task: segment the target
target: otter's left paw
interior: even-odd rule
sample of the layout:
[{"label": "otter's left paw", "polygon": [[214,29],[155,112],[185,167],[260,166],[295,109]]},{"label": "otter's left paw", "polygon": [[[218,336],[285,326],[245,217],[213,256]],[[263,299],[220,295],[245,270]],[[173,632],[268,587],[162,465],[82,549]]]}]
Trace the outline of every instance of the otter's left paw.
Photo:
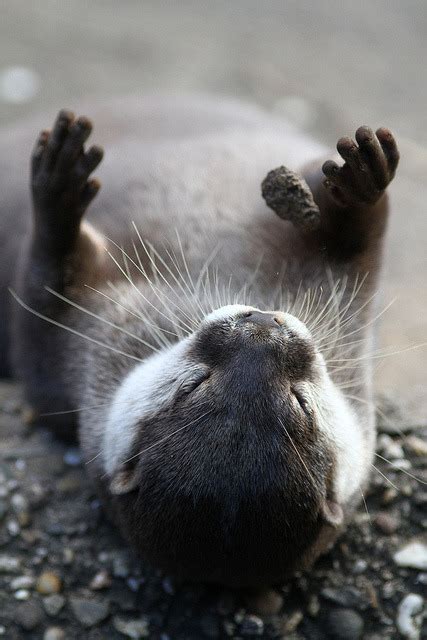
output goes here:
[{"label": "otter's left paw", "polygon": [[393,178],[399,161],[399,154],[395,140],[391,132],[385,128],[378,129],[375,134],[370,128],[363,126],[356,131],[356,144],[351,138],[343,137],[337,142],[337,150],[345,162],[340,168],[334,161],[330,160],[324,163],[322,170],[325,176],[324,185],[340,206],[351,206],[361,204],[374,204],[380,197]]}]

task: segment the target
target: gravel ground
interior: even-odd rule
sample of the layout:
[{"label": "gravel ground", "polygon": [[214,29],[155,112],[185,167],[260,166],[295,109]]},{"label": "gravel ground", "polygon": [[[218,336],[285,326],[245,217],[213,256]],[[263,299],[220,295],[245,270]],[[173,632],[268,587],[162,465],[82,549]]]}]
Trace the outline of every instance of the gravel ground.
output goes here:
[{"label": "gravel ground", "polygon": [[[391,640],[402,636],[414,640],[427,636],[427,618],[422,629],[423,592],[427,583],[426,492],[422,483],[378,459],[366,505],[359,510],[354,522],[330,554],[321,559],[311,574],[297,576],[292,582],[260,595],[239,593],[192,585],[178,585],[132,558],[125,546],[104,516],[80,462],[78,449],[56,442],[47,431],[25,426],[17,385],[2,383],[0,387],[0,440],[3,444],[0,459],[0,634],[9,640],[30,638],[35,640],[149,638],[156,640],[202,640],[206,638],[286,638],[292,640]],[[425,431],[399,436],[379,435],[378,453],[425,482],[427,478]]]}]

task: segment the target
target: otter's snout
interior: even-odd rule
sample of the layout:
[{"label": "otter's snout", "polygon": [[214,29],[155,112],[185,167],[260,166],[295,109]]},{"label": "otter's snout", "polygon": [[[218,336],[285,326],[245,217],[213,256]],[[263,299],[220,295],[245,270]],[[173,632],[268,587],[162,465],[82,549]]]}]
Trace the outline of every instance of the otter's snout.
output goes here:
[{"label": "otter's snout", "polygon": [[262,312],[258,310],[247,311],[238,321],[238,324],[244,324],[249,323],[259,327],[268,328],[274,329],[280,327],[285,324],[285,315],[280,312]]}]

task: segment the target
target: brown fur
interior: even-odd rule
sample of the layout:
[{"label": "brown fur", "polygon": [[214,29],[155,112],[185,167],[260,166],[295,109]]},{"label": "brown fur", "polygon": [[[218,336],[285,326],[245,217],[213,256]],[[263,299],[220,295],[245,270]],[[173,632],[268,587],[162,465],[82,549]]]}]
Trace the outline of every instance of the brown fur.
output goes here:
[{"label": "brown fur", "polygon": [[[174,323],[157,311],[158,295],[139,273],[137,294],[104,251],[110,237],[134,257],[130,221],[135,220],[145,241],[151,242],[167,265],[159,267],[166,278],[174,266],[170,251],[184,256],[192,281],[196,281],[210,254],[217,251],[211,267],[218,280],[236,294],[249,282],[254,306],[269,309],[275,291],[283,288],[292,300],[309,288],[324,287],[324,303],[329,295],[330,278],[349,281],[341,302],[345,306],[357,278],[364,277],[364,285],[346,310],[347,330],[360,329],[373,316],[372,302],[352,319],[352,314],[369,300],[377,281],[388,205],[382,188],[372,196],[368,182],[360,184],[346,168],[337,176],[330,166],[326,187],[318,163],[304,172],[321,215],[321,227],[306,232],[276,217],[261,200],[260,185],[268,170],[277,165],[305,162],[317,151],[316,145],[274,118],[245,106],[199,99],[165,102],[149,99],[138,107],[130,101],[120,120],[113,119],[110,136],[118,138],[107,152],[103,178],[104,186],[88,217],[97,231],[82,232],[75,202],[66,195],[78,193],[65,185],[61,207],[49,189],[50,173],[33,170],[34,226],[30,231],[28,206],[19,180],[10,169],[1,191],[11,188],[2,210],[3,227],[0,238],[8,247],[1,264],[3,309],[9,309],[5,291],[11,284],[28,307],[91,338],[91,342],[51,325],[15,305],[11,324],[9,310],[3,322],[3,363],[12,333],[12,361],[25,389],[26,399],[40,413],[100,405],[81,414],[80,438],[89,469],[126,537],[149,561],[182,577],[222,582],[233,585],[259,585],[278,581],[297,567],[307,564],[329,545],[338,532],[329,505],[335,458],[315,429],[290,410],[285,390],[293,376],[311,376],[310,349],[293,338],[294,357],[287,346],[291,370],[274,372],[275,356],[227,343],[224,327],[199,337],[191,357],[221,372],[207,399],[214,412],[202,436],[184,430],[179,439],[170,439],[145,459],[142,472],[138,464],[125,472],[138,475],[138,490],[112,497],[98,456],[108,401],[132,366],[151,352],[141,341],[152,342],[149,327],[124,309],[139,310],[165,331],[174,331]],[[200,415],[200,405],[179,405],[156,414],[140,428],[139,449],[174,431],[187,417]],[[311,483],[288,441],[273,426],[279,397],[295,442],[317,483]],[[369,403],[371,396],[370,364],[363,361],[350,372],[359,394]],[[173,313],[194,313],[172,280],[173,290],[160,280],[158,290],[171,301]],[[353,403],[370,451],[376,434],[365,404]],[[104,318],[104,323],[73,308],[47,291],[45,285]],[[106,281],[116,282],[115,298],[122,308],[86,288],[87,284],[110,293]],[[94,197],[97,187],[85,177],[80,186],[81,199]],[[367,327],[359,336],[366,340],[352,350],[351,355],[364,354],[373,332]],[[76,237],[51,230],[75,218]],[[58,427],[68,429],[76,413],[50,419]],[[142,268],[150,272],[150,257],[141,250]],[[203,290],[198,301],[208,308],[212,303]],[[242,418],[251,413],[250,428],[242,432]],[[347,518],[357,498],[342,506]],[[235,430],[226,435],[223,425],[232,420]],[[9,161],[23,174],[18,156]],[[138,264],[131,266],[131,275],[138,277]],[[9,218],[18,215],[12,234]],[[41,159],[47,139],[39,141]],[[351,147],[345,167],[351,166]],[[14,259],[20,246],[20,264]],[[235,437],[242,443],[234,450]]]}]

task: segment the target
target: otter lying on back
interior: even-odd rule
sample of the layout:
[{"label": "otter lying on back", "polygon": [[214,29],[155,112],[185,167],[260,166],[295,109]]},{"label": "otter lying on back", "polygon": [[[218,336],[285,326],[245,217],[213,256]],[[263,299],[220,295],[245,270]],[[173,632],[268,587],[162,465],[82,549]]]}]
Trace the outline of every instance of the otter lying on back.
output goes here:
[{"label": "otter lying on back", "polygon": [[[32,224],[18,223],[22,257],[16,265],[12,256],[2,277],[20,303],[12,305],[12,364],[24,384],[26,399],[38,414],[60,412],[48,419],[66,430],[78,415],[80,440],[88,469],[108,509],[127,539],[142,557],[177,577],[241,586],[277,584],[297,568],[306,567],[332,544],[363,495],[369,476],[375,441],[370,354],[373,332],[374,304],[387,211],[385,190],[396,170],[399,155],[392,134],[386,129],[358,128],[355,141],[342,137],[336,146],[345,164],[315,162],[301,172],[310,187],[284,167],[269,174],[262,187],[266,201],[279,215],[274,215],[262,200],[260,184],[268,171],[283,163],[294,168],[323,150],[276,118],[238,104],[197,99],[158,102],[149,98],[133,111],[121,104],[125,135],[113,141],[105,162],[104,189],[91,208],[91,223],[82,220],[101,184],[90,176],[102,159],[101,147],[84,147],[93,127],[88,119],[61,111],[51,131],[40,133],[31,160]],[[117,121],[109,132],[114,139]]]}]

